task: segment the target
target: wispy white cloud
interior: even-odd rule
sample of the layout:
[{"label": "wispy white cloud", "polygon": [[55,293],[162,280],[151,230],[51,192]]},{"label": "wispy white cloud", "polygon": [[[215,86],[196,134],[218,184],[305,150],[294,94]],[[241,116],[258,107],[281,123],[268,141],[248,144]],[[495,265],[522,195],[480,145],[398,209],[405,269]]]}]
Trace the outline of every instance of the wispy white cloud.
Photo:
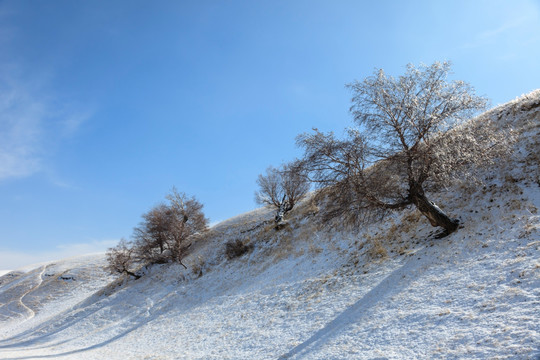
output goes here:
[{"label": "wispy white cloud", "polygon": [[[24,57],[17,53],[14,46],[19,41],[22,29],[11,18],[21,10],[12,2],[0,3],[0,181],[5,179],[26,177],[46,169],[47,160],[57,151],[62,139],[74,136],[79,130],[81,126],[92,114],[84,106],[74,105],[72,100],[63,98],[56,94],[53,83],[55,68],[29,68],[24,63]],[[22,60],[17,63],[14,59]]]},{"label": "wispy white cloud", "polygon": [[79,256],[88,254],[104,252],[109,248],[114,246],[118,243],[118,239],[109,239],[107,240],[98,240],[85,243],[77,243],[60,245],[52,249],[43,251],[35,252],[30,251],[26,252],[7,250],[0,249],[0,271],[5,270],[15,270],[21,268],[33,267],[31,265],[63,259],[75,256]]},{"label": "wispy white cloud", "polygon": [[27,91],[21,88],[20,84],[16,84],[4,74],[0,74],[0,179],[15,177],[27,176],[39,170],[41,163],[40,157],[41,153],[40,145],[42,136],[43,121],[46,111],[44,103],[35,98]]},{"label": "wispy white cloud", "polygon": [[495,28],[490,29],[479,33],[476,37],[478,41],[490,41],[508,32],[518,28],[523,24],[527,22],[527,17],[524,16],[518,19],[513,19],[508,22],[501,25]]},{"label": "wispy white cloud", "polygon": [[[499,24],[473,35],[471,41],[464,46],[467,48],[475,48],[491,44],[499,44],[503,41],[510,41],[515,46],[526,45],[536,41],[540,40],[540,5],[534,1],[526,1],[519,1],[519,5],[511,4],[512,8],[509,9],[505,6],[499,6],[500,12],[499,16],[501,20]],[[493,6],[497,8],[498,4]]]},{"label": "wispy white cloud", "polygon": [[29,81],[18,75],[22,71],[12,71],[17,68],[13,66],[1,66],[0,75],[0,180],[9,178],[26,177],[43,170],[45,159],[53,154],[55,149],[50,144],[57,144],[64,138],[73,136],[84,122],[90,117],[90,111],[78,109],[74,106],[61,106],[41,82],[37,80]]}]

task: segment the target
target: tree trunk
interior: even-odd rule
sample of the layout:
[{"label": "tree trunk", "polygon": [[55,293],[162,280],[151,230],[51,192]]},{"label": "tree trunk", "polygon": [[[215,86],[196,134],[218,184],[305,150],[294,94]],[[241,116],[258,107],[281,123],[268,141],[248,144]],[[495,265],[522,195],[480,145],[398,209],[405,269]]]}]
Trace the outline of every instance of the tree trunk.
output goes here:
[{"label": "tree trunk", "polygon": [[449,234],[457,230],[459,223],[459,221],[455,219],[452,219],[447,215],[436,205],[427,199],[425,195],[421,185],[417,185],[415,186],[411,186],[411,190],[410,195],[412,201],[420,212],[427,217],[433,227],[439,226],[445,229],[446,234]]},{"label": "tree trunk", "polygon": [[285,214],[284,208],[282,204],[277,210],[276,213],[274,220],[276,224],[280,223],[283,219],[283,217]]},{"label": "tree trunk", "polygon": [[276,224],[280,223],[282,221],[285,214],[288,210],[287,209],[286,195],[284,195],[277,209],[276,215],[274,220]]},{"label": "tree trunk", "polygon": [[141,276],[137,275],[134,273],[130,271],[125,269],[124,272],[126,274],[135,278],[135,280],[137,280],[141,278]]}]

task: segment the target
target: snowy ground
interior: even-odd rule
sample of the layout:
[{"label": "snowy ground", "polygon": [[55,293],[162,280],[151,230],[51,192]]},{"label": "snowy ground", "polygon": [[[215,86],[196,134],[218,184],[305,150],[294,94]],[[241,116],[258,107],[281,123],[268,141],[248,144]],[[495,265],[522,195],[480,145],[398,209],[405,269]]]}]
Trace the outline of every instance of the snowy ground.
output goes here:
[{"label": "snowy ground", "polygon": [[[523,100],[502,107],[493,114],[505,114],[505,121],[516,121],[525,137],[518,144],[513,166],[501,166],[482,189],[459,186],[433,195],[450,213],[460,216],[463,227],[446,238],[436,239],[427,221],[412,209],[397,213],[383,222],[355,230],[319,226],[314,215],[316,208],[307,200],[288,218],[288,226],[277,232],[264,220],[272,220],[272,211],[263,208],[213,226],[207,240],[198,246],[186,261],[189,271],[174,265],[153,266],[140,280],[117,279],[104,271],[104,255],[93,255],[45,264],[26,272],[12,272],[0,277],[0,359],[414,359],[539,359],[540,355],[540,174],[539,166],[540,106],[526,112],[519,110]],[[239,258],[227,260],[223,244],[236,238],[252,245],[254,250]]]}]

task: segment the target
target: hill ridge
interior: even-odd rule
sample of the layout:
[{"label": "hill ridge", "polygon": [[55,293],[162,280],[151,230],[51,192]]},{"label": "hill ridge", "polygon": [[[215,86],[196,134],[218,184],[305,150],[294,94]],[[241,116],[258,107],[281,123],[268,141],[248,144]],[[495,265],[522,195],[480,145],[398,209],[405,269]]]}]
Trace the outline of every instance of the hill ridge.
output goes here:
[{"label": "hill ridge", "polygon": [[[308,198],[292,211],[283,230],[275,231],[272,226],[253,227],[273,217],[272,209],[263,208],[231,218],[212,227],[207,238],[184,261],[189,270],[176,265],[159,265],[149,268],[140,280],[116,278],[104,272],[105,258],[99,255],[57,261],[26,273],[14,272],[0,277],[0,359],[64,358],[69,359],[314,359],[506,358],[533,359],[540,357],[540,300],[540,168],[540,89],[482,114],[512,125],[521,135],[510,163],[486,170],[486,185],[480,188],[457,182],[453,187],[434,194],[450,211],[461,217],[463,228],[443,239],[435,239],[433,228],[412,208],[392,214],[383,221],[360,228],[332,228],[317,223],[315,204]],[[252,250],[240,258],[227,259],[224,243],[238,239],[252,246]],[[24,303],[35,315],[31,317],[17,301],[23,293]],[[38,273],[43,281],[35,286]]]}]

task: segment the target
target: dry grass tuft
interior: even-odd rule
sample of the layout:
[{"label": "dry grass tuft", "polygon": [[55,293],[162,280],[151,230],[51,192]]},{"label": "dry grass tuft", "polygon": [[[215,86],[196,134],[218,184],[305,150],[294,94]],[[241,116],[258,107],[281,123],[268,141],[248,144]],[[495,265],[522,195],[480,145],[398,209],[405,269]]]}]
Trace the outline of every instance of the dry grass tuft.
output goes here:
[{"label": "dry grass tuft", "polygon": [[201,256],[197,256],[197,257],[191,267],[192,272],[195,276],[200,277],[203,275],[203,270],[205,266],[206,265],[204,260]]},{"label": "dry grass tuft", "polygon": [[366,235],[366,241],[370,246],[367,251],[366,253],[370,259],[383,259],[388,257],[388,252],[380,238],[381,237],[372,237],[368,235],[367,237]]}]

